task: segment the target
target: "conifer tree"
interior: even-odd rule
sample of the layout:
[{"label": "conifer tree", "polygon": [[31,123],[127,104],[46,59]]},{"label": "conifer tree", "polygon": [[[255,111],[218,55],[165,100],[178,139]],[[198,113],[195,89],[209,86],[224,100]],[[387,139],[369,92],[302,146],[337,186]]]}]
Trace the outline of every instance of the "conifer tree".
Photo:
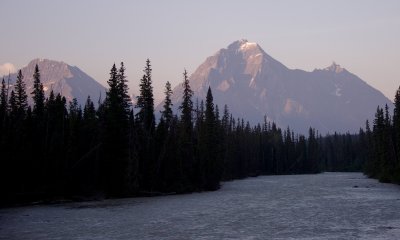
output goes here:
[{"label": "conifer tree", "polygon": [[7,101],[8,103],[7,95],[7,91],[4,78],[2,80],[0,94],[0,130],[2,130],[6,115],[7,111]]},{"label": "conifer tree", "polygon": [[222,172],[221,169],[221,165],[219,157],[219,146],[217,134],[218,129],[213,100],[212,92],[209,86],[207,93],[206,99],[205,120],[205,149],[203,149],[205,158],[203,159],[204,163],[205,175],[205,184],[204,188],[207,190],[215,190],[219,188],[219,184],[221,177]]},{"label": "conifer tree", "polygon": [[44,112],[44,105],[45,97],[43,88],[43,84],[41,82],[39,69],[37,64],[36,64],[33,76],[34,82],[32,94],[33,99],[34,103],[33,109],[33,113],[36,117],[40,118],[43,116]]},{"label": "conifer tree", "polygon": [[[398,171],[400,172],[400,87],[399,87],[395,94],[394,105],[393,122],[394,134],[395,148],[397,165],[398,167]],[[399,172],[398,175],[398,180],[400,180],[400,174]]]},{"label": "conifer tree", "polygon": [[153,191],[153,183],[157,173],[153,170],[157,168],[156,153],[154,150],[155,138],[154,140],[155,129],[154,102],[152,80],[152,70],[150,60],[147,58],[145,67],[143,71],[144,73],[139,85],[140,94],[137,98],[136,108],[138,108],[137,117],[135,124],[137,127],[137,133],[138,141],[140,144],[140,149],[138,152],[139,157],[140,177],[141,186],[147,191]]},{"label": "conifer tree", "polygon": [[18,113],[18,109],[16,97],[14,90],[11,90],[10,97],[8,102],[8,106],[9,110],[8,110],[10,114],[10,118],[14,120],[16,119]]},{"label": "conifer tree", "polygon": [[146,65],[144,70],[144,74],[140,82],[140,94],[137,99],[137,103],[136,107],[139,108],[139,112],[137,114],[140,122],[147,133],[150,134],[154,133],[155,126],[154,107],[154,102],[152,82],[152,70],[149,58],[148,60],[147,58]]},{"label": "conifer tree", "polygon": [[184,70],[183,76],[184,80],[182,84],[183,90],[183,94],[182,103],[179,108],[181,111],[181,121],[185,130],[186,131],[191,132],[192,124],[192,118],[193,104],[192,100],[193,92],[190,87],[188,75],[186,70]]},{"label": "conifer tree", "polygon": [[222,126],[222,127],[225,132],[228,131],[229,127],[229,120],[230,116],[228,107],[225,103],[224,108],[224,110],[221,122]]},{"label": "conifer tree", "polygon": [[184,192],[189,191],[193,191],[196,180],[196,174],[194,174],[194,167],[193,169],[195,158],[194,159],[193,132],[193,127],[192,118],[193,104],[192,100],[193,92],[190,87],[187,71],[185,70],[183,74],[183,84],[182,82],[183,91],[182,102],[179,108],[181,112],[181,116],[179,126],[179,139],[177,153],[177,182],[186,183],[179,186],[178,187],[177,191]]},{"label": "conifer tree", "polygon": [[94,105],[94,104],[91,99],[90,96],[88,96],[84,107],[83,114],[83,119],[86,121],[91,122],[95,121],[96,117],[96,111]]},{"label": "conifer tree", "polygon": [[128,168],[129,164],[129,158],[128,153],[129,141],[128,137],[129,131],[129,112],[126,111],[126,104],[122,90],[125,84],[120,82],[121,78],[121,72],[119,73],[114,63],[110,71],[110,77],[108,81],[109,88],[106,94],[104,114],[102,139],[104,153],[102,159],[102,172],[103,182],[106,192],[111,196],[122,196],[128,193],[125,191],[130,188],[128,180],[131,170]]},{"label": "conifer tree", "polygon": [[129,115],[131,108],[131,99],[129,95],[129,89],[127,84],[127,80],[125,74],[125,69],[124,64],[122,61],[117,75],[118,80],[117,85],[119,93],[120,101],[121,99],[123,107],[125,110],[127,115],[128,113]]},{"label": "conifer tree", "polygon": [[23,80],[24,77],[21,70],[19,70],[15,87],[15,102],[17,109],[19,117],[22,118],[24,117],[28,106],[26,90],[26,86]]},{"label": "conifer tree", "polygon": [[168,80],[165,86],[165,90],[164,92],[165,94],[165,98],[163,108],[164,108],[162,112],[162,119],[164,119],[166,126],[169,127],[171,123],[173,116],[172,106],[173,106],[171,98],[172,94],[171,85]]}]

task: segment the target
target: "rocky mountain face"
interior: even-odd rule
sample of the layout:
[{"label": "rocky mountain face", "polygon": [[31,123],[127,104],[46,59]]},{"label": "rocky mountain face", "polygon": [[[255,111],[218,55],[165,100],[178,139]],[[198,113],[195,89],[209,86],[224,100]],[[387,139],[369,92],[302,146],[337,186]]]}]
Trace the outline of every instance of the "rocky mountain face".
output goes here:
[{"label": "rocky mountain face", "polygon": [[[32,99],[30,94],[33,90],[33,75],[36,64],[38,65],[41,76],[41,80],[47,98],[52,89],[56,95],[58,93],[66,97],[67,101],[71,101],[73,98],[77,98],[78,102],[83,106],[89,94],[93,102],[97,104],[100,94],[104,100],[105,94],[105,88],[91,77],[75,66],[71,66],[65,63],[46,59],[34,59],[25,67],[21,69],[26,85],[26,91],[28,94],[30,103],[32,103]],[[17,74],[11,74],[11,84],[15,83]],[[8,75],[3,78],[7,79]]]},{"label": "rocky mountain face", "polygon": [[[365,126],[365,120],[373,118],[377,106],[392,105],[391,101],[380,92],[372,87],[355,75],[335,63],[324,69],[316,69],[311,72],[289,69],[281,63],[271,57],[256,43],[252,43],[245,40],[236,41],[205,60],[190,77],[190,84],[195,93],[194,102],[198,99],[205,99],[208,86],[212,89],[215,103],[219,105],[221,111],[226,103],[235,118],[243,118],[253,124],[262,123],[265,115],[269,121],[273,121],[282,128],[289,126],[293,130],[300,133],[307,133],[309,126],[315,127],[321,134],[337,132],[357,132],[359,128]],[[173,102],[175,107],[179,106],[182,94],[182,88],[179,84],[174,90]]]}]

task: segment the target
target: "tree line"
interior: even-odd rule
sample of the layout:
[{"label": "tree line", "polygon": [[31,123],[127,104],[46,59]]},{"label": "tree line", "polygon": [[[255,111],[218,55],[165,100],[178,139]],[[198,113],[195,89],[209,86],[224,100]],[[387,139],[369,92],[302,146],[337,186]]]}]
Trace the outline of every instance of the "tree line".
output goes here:
[{"label": "tree line", "polygon": [[391,182],[399,184],[400,182],[400,86],[395,95],[393,113],[391,116],[389,108],[386,104],[384,108],[378,107],[373,121],[372,130],[368,121],[366,123],[365,132],[360,133],[360,138],[362,138],[366,147],[366,162],[364,170],[364,173],[371,177],[379,179],[382,182]]},{"label": "tree line", "polygon": [[[369,167],[375,156],[372,150],[381,151],[390,144],[375,146],[379,140],[385,138],[389,132],[385,117],[373,130],[360,131],[360,135],[334,134],[323,137],[314,129],[310,128],[307,136],[296,134],[289,128],[283,130],[265,119],[262,123],[252,126],[243,119],[235,119],[225,104],[222,111],[214,104],[211,87],[205,99],[195,101],[186,69],[183,74],[181,103],[176,114],[173,110],[171,83],[167,82],[165,86],[165,97],[159,122],[155,117],[151,62],[147,59],[139,87],[140,93],[134,106],[129,96],[124,64],[112,66],[105,99],[99,100],[97,108],[89,95],[83,108],[75,99],[67,103],[66,98],[52,91],[46,98],[40,78],[40,71],[37,64],[33,75],[34,83],[32,94],[33,105],[29,106],[24,77],[20,70],[12,91],[3,78],[0,95],[0,119],[1,185],[4,195],[3,202],[14,202],[97,196],[112,197],[141,196],[215,190],[219,189],[221,181],[268,174],[292,174],[315,173],[323,171],[350,171],[361,170],[366,159]],[[393,163],[383,157],[379,164],[386,167]],[[393,154],[398,153],[399,145],[399,141],[393,143]],[[398,119],[396,124],[391,124],[390,128],[399,129]],[[395,112],[393,123],[400,113]]]}]

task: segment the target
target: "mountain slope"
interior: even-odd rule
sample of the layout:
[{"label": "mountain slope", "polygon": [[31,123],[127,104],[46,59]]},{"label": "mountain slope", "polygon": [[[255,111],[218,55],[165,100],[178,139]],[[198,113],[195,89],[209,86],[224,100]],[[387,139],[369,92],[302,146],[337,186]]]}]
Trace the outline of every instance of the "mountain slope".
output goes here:
[{"label": "mountain slope", "polygon": [[[190,77],[190,82],[195,94],[194,99],[205,99],[206,92],[209,86],[212,88],[215,102],[222,109],[223,105],[227,104],[233,116],[243,118],[255,124],[263,121],[264,116],[285,128],[289,126],[297,132],[306,133],[310,126],[314,127],[321,133],[336,132],[355,132],[365,124],[365,120],[372,118],[378,105],[393,104],[382,93],[370,86],[358,77],[335,63],[324,69],[317,69],[312,72],[308,72],[300,70],[291,70],[267,54],[258,44],[249,42],[244,39],[231,44],[205,60]],[[174,90],[173,101],[176,108],[179,104],[182,93],[182,86],[177,86]]]},{"label": "mountain slope", "polygon": [[[26,91],[29,96],[29,101],[32,102],[30,94],[33,90],[33,75],[36,64],[38,64],[41,76],[41,81],[43,84],[46,96],[47,97],[52,89],[56,94],[59,93],[66,97],[67,101],[71,101],[73,98],[77,98],[78,102],[83,106],[89,94],[96,105],[101,93],[104,99],[105,93],[105,88],[91,77],[75,66],[71,66],[65,63],[46,59],[34,59],[25,67],[21,69],[26,85]],[[17,74],[11,74],[11,83],[15,83]]]}]

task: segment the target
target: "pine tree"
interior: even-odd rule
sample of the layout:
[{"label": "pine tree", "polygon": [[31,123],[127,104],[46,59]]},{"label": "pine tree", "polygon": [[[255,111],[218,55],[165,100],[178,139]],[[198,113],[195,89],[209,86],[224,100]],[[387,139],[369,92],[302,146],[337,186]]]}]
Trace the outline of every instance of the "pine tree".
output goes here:
[{"label": "pine tree", "polygon": [[310,173],[315,173],[319,172],[319,168],[318,149],[318,143],[315,131],[316,130],[310,127],[309,129],[308,146],[307,158],[308,156],[307,163],[308,161],[307,166],[306,172],[307,171]]},{"label": "pine tree", "polygon": [[39,69],[37,64],[36,64],[33,76],[34,82],[33,90],[31,94],[33,95],[34,106],[33,107],[33,113],[37,118],[41,118],[43,116],[44,112],[44,105],[45,97],[43,88],[43,84],[41,82]]},{"label": "pine tree", "polygon": [[7,91],[4,79],[3,77],[2,81],[0,95],[0,150],[3,161],[0,161],[0,187],[4,186],[8,180],[6,177],[8,173],[7,172],[7,166],[9,163],[10,159],[9,154],[9,150],[7,149],[8,141],[10,140],[8,137],[7,124],[7,116],[8,106]]},{"label": "pine tree", "polygon": [[383,109],[379,107],[378,107],[376,112],[374,121],[373,126],[373,150],[375,154],[374,159],[372,159],[370,176],[379,178],[383,180],[381,176],[382,172],[382,167],[384,164],[386,158],[385,145],[385,121]]},{"label": "pine tree", "polygon": [[18,117],[22,120],[25,116],[26,111],[28,106],[26,90],[26,86],[23,80],[24,77],[21,70],[19,70],[15,87],[15,102],[17,109],[18,113]]},{"label": "pine tree", "polygon": [[150,60],[147,58],[145,69],[143,70],[144,74],[140,82],[139,89],[140,87],[140,93],[137,99],[136,109],[137,107],[139,109],[136,115],[136,123],[135,121],[136,129],[137,141],[140,145],[138,152],[139,158],[140,176],[139,180],[142,188],[146,191],[153,191],[154,183],[157,173],[155,170],[157,167],[156,152],[154,151],[155,147],[155,127],[154,104],[152,81],[152,70]]},{"label": "pine tree", "polygon": [[127,115],[128,113],[129,115],[131,108],[131,99],[129,95],[129,89],[127,84],[127,80],[125,74],[125,69],[124,64],[122,61],[117,75],[118,80],[117,85],[120,97],[120,101],[122,101],[123,108],[125,109]]},{"label": "pine tree", "polygon": [[121,106],[118,106],[120,98],[120,88],[118,78],[118,74],[117,69],[115,64],[114,63],[110,71],[110,77],[108,81],[107,82],[109,86],[109,88],[107,92],[106,93],[106,98],[105,102],[107,106],[107,108],[115,108],[117,109]]},{"label": "pine tree", "polygon": [[114,63],[110,71],[110,77],[108,81],[109,88],[106,94],[104,114],[102,121],[102,126],[103,130],[102,137],[103,149],[102,164],[102,171],[103,183],[107,194],[111,196],[123,196],[127,194],[127,189],[129,189],[130,182],[128,180],[132,170],[128,168],[129,164],[129,112],[126,111],[127,104],[122,91],[121,90],[125,88],[126,83],[121,83],[121,71],[119,73]]},{"label": "pine tree", "polygon": [[73,100],[69,102],[69,114],[67,119],[68,123],[68,132],[69,132],[68,136],[67,151],[67,165],[70,170],[68,173],[69,178],[73,179],[80,176],[77,173],[78,168],[76,166],[81,155],[82,139],[82,111],[80,106],[76,98],[73,98]]},{"label": "pine tree", "polygon": [[187,71],[185,69],[183,75],[184,80],[182,84],[183,90],[183,94],[182,103],[180,107],[179,108],[181,111],[181,121],[186,131],[191,132],[192,124],[192,118],[193,104],[192,100],[193,92],[190,87]]},{"label": "pine tree", "polygon": [[[31,138],[32,149],[31,153],[34,157],[35,161],[32,167],[32,172],[41,173],[41,169],[43,166],[43,160],[45,156],[45,152],[44,149],[46,149],[45,142],[45,136],[44,132],[46,132],[45,109],[45,97],[42,82],[41,84],[39,68],[36,64],[33,76],[34,82],[33,91],[31,92],[33,100],[32,122],[33,122]],[[34,185],[40,185],[39,179],[34,177]]]},{"label": "pine tree", "polygon": [[221,168],[218,157],[218,152],[217,129],[217,122],[215,114],[212,92],[209,86],[207,93],[206,99],[205,120],[205,149],[202,151],[205,151],[205,159],[202,160],[206,161],[205,163],[205,184],[204,188],[207,190],[215,190],[219,188],[219,182],[221,178]]},{"label": "pine tree", "polygon": [[0,130],[2,130],[6,115],[8,106],[7,105],[8,100],[7,97],[7,91],[5,82],[4,77],[2,80],[0,94]]},{"label": "pine tree", "polygon": [[396,157],[394,158],[396,159],[397,171],[398,173],[396,177],[396,181],[400,181],[400,86],[399,88],[396,92],[394,102],[393,124],[394,132],[395,152]]},{"label": "pine tree", "polygon": [[171,97],[173,93],[171,89],[171,85],[168,80],[165,86],[165,92],[164,90],[165,95],[165,98],[163,108],[164,108],[162,112],[162,118],[165,122],[166,126],[169,127],[171,123],[173,117],[172,106],[173,106],[172,102]]},{"label": "pine tree", "polygon": [[94,105],[94,104],[91,99],[90,96],[88,96],[84,107],[83,114],[83,119],[88,122],[92,122],[96,120],[96,111]]},{"label": "pine tree", "polygon": [[223,116],[221,121],[222,127],[225,133],[226,132],[227,132],[229,128],[229,116],[230,116],[228,107],[225,103],[224,107],[224,111]]},{"label": "pine tree", "polygon": [[10,114],[10,118],[14,121],[16,120],[18,113],[18,109],[16,97],[14,90],[11,90],[10,97],[8,103],[8,110]]},{"label": "pine tree", "polygon": [[152,84],[152,70],[149,58],[147,59],[146,64],[144,71],[145,74],[143,76],[140,83],[140,94],[137,98],[137,103],[136,107],[139,108],[139,112],[137,114],[139,121],[142,125],[146,132],[151,135],[154,132],[155,128],[154,105],[153,89]]},{"label": "pine tree", "polygon": [[187,73],[186,69],[183,74],[183,100],[179,108],[181,111],[181,117],[179,125],[179,139],[177,153],[177,179],[176,181],[180,183],[180,187],[178,184],[176,191],[181,192],[192,191],[195,187],[196,178],[194,172],[195,159],[194,156],[193,133],[193,127],[192,118],[193,104],[192,100],[193,92],[190,87]]}]

